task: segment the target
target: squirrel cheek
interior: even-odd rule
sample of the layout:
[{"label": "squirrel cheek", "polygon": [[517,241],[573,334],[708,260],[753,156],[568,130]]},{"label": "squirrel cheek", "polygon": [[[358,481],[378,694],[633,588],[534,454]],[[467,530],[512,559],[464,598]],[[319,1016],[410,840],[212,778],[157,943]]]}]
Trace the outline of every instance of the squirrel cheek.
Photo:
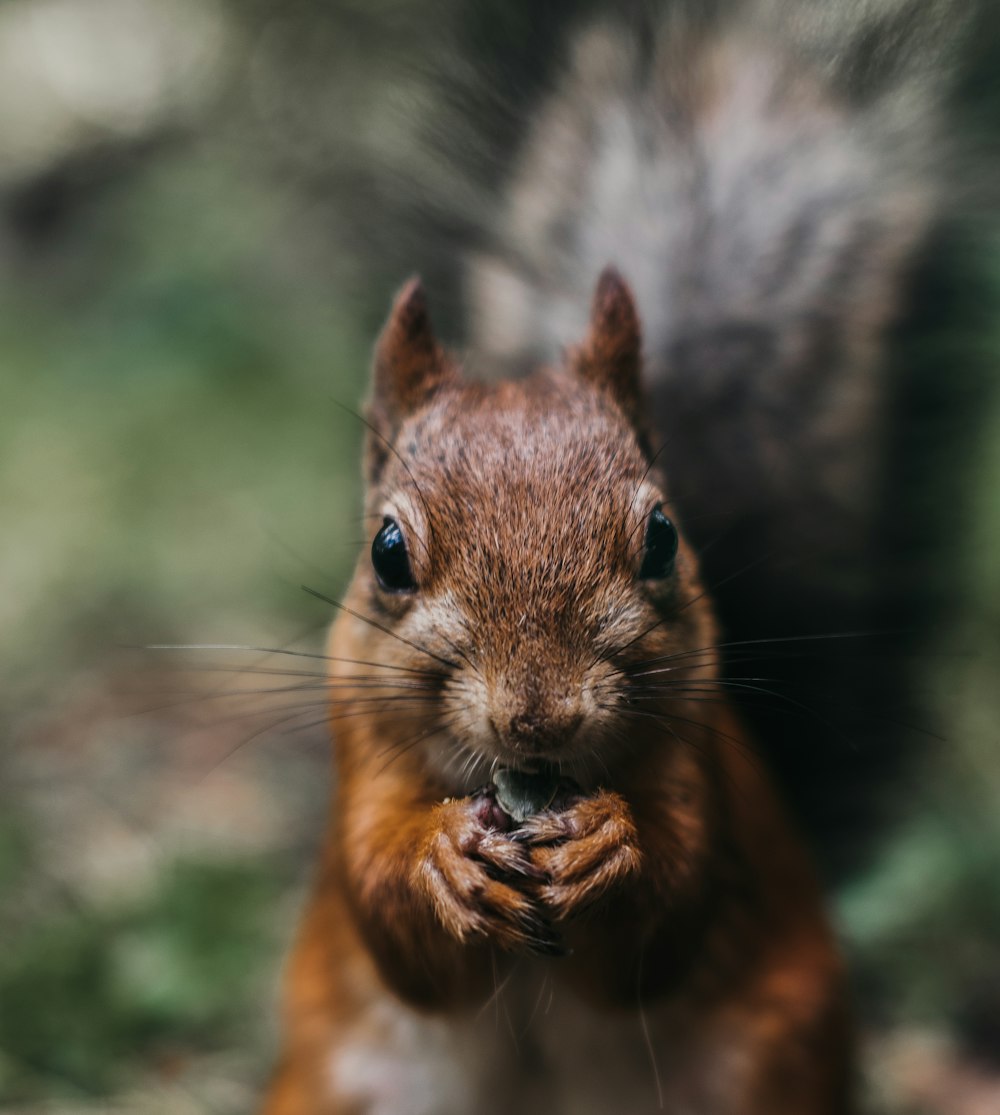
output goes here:
[{"label": "squirrel cheek", "polygon": [[501,758],[504,753],[502,742],[494,726],[489,690],[481,677],[468,671],[453,677],[450,687],[454,702],[463,706],[463,743],[483,755],[493,758]]}]

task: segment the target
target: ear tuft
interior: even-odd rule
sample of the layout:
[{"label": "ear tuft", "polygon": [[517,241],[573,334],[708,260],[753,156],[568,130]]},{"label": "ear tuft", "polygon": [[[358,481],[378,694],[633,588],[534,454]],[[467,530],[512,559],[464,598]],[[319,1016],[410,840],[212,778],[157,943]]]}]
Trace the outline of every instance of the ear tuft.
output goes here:
[{"label": "ear tuft", "polygon": [[433,345],[434,341],[428,312],[426,295],[419,276],[413,276],[403,286],[397,294],[394,300],[388,323],[393,328],[383,335],[387,343],[394,345]]},{"label": "ear tuft", "polygon": [[419,277],[412,277],[399,291],[375,347],[371,394],[367,410],[374,438],[369,448],[369,476],[376,474],[402,421],[426,402],[439,387],[458,378],[455,365],[436,340],[428,312],[426,295]]},{"label": "ear tuft", "polygon": [[640,390],[639,381],[641,362],[641,328],[632,290],[615,267],[608,266],[601,273],[594,293],[588,334],[583,344],[575,352],[575,368],[585,380],[609,391],[631,417],[638,407]]},{"label": "ear tuft", "polygon": [[405,284],[396,297],[375,349],[373,396],[374,406],[397,420],[421,404],[451,373],[451,364],[435,338],[427,307],[427,300],[419,277],[413,277]]}]

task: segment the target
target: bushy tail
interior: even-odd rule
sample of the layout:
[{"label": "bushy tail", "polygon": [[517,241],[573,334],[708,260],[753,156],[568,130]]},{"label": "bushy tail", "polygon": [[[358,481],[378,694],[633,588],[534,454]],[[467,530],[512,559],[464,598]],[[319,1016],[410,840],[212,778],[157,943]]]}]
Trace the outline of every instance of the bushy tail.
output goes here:
[{"label": "bushy tail", "polygon": [[714,590],[730,646],[730,691],[749,699],[759,738],[806,825],[818,835],[834,870],[849,861],[872,817],[884,810],[878,795],[914,742],[895,726],[916,638],[917,603],[928,589],[900,565],[901,493],[893,487],[898,401],[891,342],[909,308],[918,260],[963,186],[954,171],[961,157],[945,114],[974,7],[948,1],[706,3],[702,0],[589,30],[577,39],[565,77],[535,117],[489,248],[473,253],[468,270],[475,348],[510,368],[550,358],[581,334],[593,279],[606,263],[615,263],[635,288],[644,324],[648,374],[661,462]]}]

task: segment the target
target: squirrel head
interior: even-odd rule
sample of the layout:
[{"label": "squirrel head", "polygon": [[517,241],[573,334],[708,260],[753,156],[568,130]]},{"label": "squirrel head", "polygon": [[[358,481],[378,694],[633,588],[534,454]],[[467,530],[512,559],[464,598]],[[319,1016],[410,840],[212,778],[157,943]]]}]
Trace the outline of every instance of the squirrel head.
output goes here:
[{"label": "squirrel head", "polygon": [[665,487],[641,426],[641,333],[633,296],[621,276],[609,267],[597,283],[587,336],[556,366],[525,379],[488,384],[463,380],[458,361],[435,340],[419,280],[411,280],[398,295],[376,347],[366,452],[367,508],[375,541],[359,563],[349,597],[350,607],[334,627],[333,654],[373,663],[395,701],[367,703],[383,735],[413,738],[446,776],[476,784],[497,764],[527,770],[556,766],[583,783],[646,735],[669,701],[669,687],[690,695],[713,669],[714,624],[698,581],[695,558],[678,532]]}]

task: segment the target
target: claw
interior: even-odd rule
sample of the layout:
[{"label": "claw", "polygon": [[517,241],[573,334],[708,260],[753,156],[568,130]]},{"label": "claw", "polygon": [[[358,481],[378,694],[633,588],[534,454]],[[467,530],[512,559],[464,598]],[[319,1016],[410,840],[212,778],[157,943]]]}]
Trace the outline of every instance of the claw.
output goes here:
[{"label": "claw", "polygon": [[562,955],[563,947],[550,923],[542,915],[537,889],[547,881],[543,871],[532,861],[529,851],[521,844],[512,841],[509,834],[489,822],[496,819],[497,807],[493,793],[487,789],[467,798],[443,803],[437,809],[437,824],[430,836],[418,871],[421,884],[445,929],[460,941],[484,940],[513,951],[532,951],[547,955]]}]

